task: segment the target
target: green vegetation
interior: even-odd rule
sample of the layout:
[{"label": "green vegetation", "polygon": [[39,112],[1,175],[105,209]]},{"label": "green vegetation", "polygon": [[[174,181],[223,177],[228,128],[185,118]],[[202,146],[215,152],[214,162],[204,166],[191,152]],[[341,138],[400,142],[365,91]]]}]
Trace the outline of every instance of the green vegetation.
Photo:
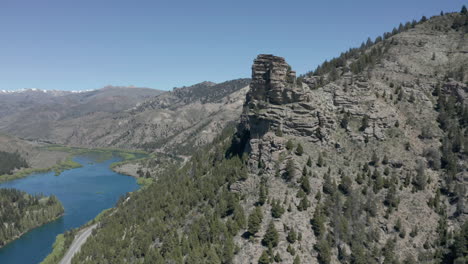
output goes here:
[{"label": "green vegetation", "polygon": [[65,233],[66,234],[61,234],[57,235],[56,239],[53,245],[53,249],[52,252],[39,264],[55,264],[59,263],[72,243],[74,239],[75,233],[76,235],[76,230],[72,230]]},{"label": "green vegetation", "polygon": [[279,239],[279,235],[275,227],[273,222],[270,222],[267,229],[265,234],[262,240],[262,244],[267,247],[275,247],[278,245]]},{"label": "green vegetation", "polygon": [[[347,51],[343,53],[338,57],[334,58],[329,61],[327,60],[320,65],[314,70],[298,77],[298,80],[301,80],[307,76],[319,76],[319,86],[323,86],[338,79],[342,73],[350,71],[356,74],[363,72],[366,69],[372,67],[380,62],[386,50],[393,44],[393,39],[390,38],[397,34],[408,30],[415,27],[417,24],[425,22],[424,17],[420,22],[414,21],[399,25],[396,29],[396,27],[390,32],[385,32],[382,36],[378,36],[374,41],[368,38],[366,42],[363,42],[359,48],[351,48]],[[346,64],[347,60],[351,62],[351,64]]]},{"label": "green vegetation", "polygon": [[22,168],[26,168],[29,166],[28,165],[25,160],[21,157],[19,153],[12,153],[1,151],[0,152],[0,175],[5,174],[11,174],[13,170]]},{"label": "green vegetation", "polygon": [[249,216],[248,221],[248,231],[250,235],[254,235],[259,231],[261,223],[262,223],[263,219],[263,215],[260,207],[255,207],[255,208]]},{"label": "green vegetation", "polygon": [[[123,162],[128,161],[134,161],[140,159],[144,156],[148,155],[148,153],[144,151],[138,150],[129,150],[114,148],[89,148],[71,147],[59,145],[50,145],[51,146],[42,147],[47,150],[56,151],[67,152],[73,154],[73,156],[89,153],[93,153],[100,154],[100,159],[106,159],[112,157],[113,155],[121,157],[123,160]],[[118,163],[111,164],[111,168],[118,165]]]},{"label": "green vegetation", "polygon": [[54,171],[56,175],[58,175],[62,172],[66,170],[81,167],[82,165],[72,160],[71,156],[64,161],[53,166],[48,168],[36,169],[30,168],[22,169],[15,173],[10,175],[8,174],[4,175],[0,175],[0,182],[4,182],[16,179],[22,178],[34,173],[43,173],[51,171]]},{"label": "green vegetation", "polygon": [[30,195],[21,191],[13,189],[0,189],[0,222],[3,225],[0,225],[0,247],[17,238],[29,230],[56,219],[63,214],[64,210],[62,205],[55,196],[46,197],[41,195]]},{"label": "green vegetation", "polygon": [[[152,184],[140,192],[133,193],[130,200],[123,196],[118,203],[117,208],[111,217],[104,217],[101,221],[102,226],[95,236],[90,237],[79,253],[74,259],[73,263],[101,263],[111,259],[116,260],[125,260],[129,262],[160,263],[164,260],[175,263],[228,263],[232,260],[235,248],[233,240],[233,236],[246,227],[245,213],[239,203],[241,196],[228,191],[230,184],[242,179],[245,169],[244,162],[237,156],[231,157],[225,154],[230,143],[229,136],[233,133],[228,130],[213,143],[220,148],[208,148],[198,152],[181,168],[171,167]],[[124,234],[130,239],[121,239]],[[154,247],[156,240],[158,246]]]},{"label": "green vegetation", "polygon": [[[99,154],[99,159],[105,159],[110,158],[114,155],[121,157],[123,161],[113,163],[110,165],[111,169],[123,164],[130,162],[136,162],[145,159],[141,157],[147,155],[147,153],[143,151],[135,150],[109,149],[94,149],[70,147],[55,145],[43,147],[43,149],[55,151],[67,152],[71,154],[67,159],[51,167],[47,168],[33,169],[35,168],[24,168],[28,166],[21,166],[22,169],[12,174],[8,173],[0,176],[0,182],[4,182],[25,177],[31,174],[38,173],[43,173],[53,171],[57,175],[66,170],[82,167],[82,165],[72,160],[72,158],[77,155],[91,153]],[[141,179],[138,183],[143,186],[145,186],[151,183],[151,179]],[[13,162],[12,164],[20,164],[22,159],[19,157],[17,162]],[[8,165],[0,168],[6,168],[11,165]],[[18,157],[16,154],[11,154],[15,157]],[[1,158],[0,162],[2,162]]]},{"label": "green vegetation", "polygon": [[140,177],[138,178],[137,179],[137,183],[144,188],[145,188],[150,185],[154,181],[153,178],[146,178]]}]

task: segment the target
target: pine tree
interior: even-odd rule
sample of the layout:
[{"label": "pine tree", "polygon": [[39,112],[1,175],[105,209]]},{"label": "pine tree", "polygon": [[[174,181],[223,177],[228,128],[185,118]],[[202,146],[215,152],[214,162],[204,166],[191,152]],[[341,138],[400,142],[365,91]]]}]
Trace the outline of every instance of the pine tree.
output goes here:
[{"label": "pine tree", "polygon": [[410,103],[414,103],[416,99],[414,93],[415,92],[412,92],[408,100]]},{"label": "pine tree", "polygon": [[259,204],[257,205],[264,205],[267,199],[267,193],[266,186],[263,184],[260,185],[259,199],[257,203]]},{"label": "pine tree", "polygon": [[267,252],[264,250],[258,261],[258,264],[269,264],[270,262],[270,258]]},{"label": "pine tree", "polygon": [[296,154],[300,156],[302,156],[304,152],[302,145],[299,143],[296,149]]},{"label": "pine tree", "polygon": [[374,174],[373,176],[375,180],[374,181],[373,190],[375,194],[376,194],[382,189],[384,185],[384,181],[381,175],[378,171],[377,169],[374,170]]},{"label": "pine tree", "polygon": [[277,130],[276,131],[276,136],[281,137],[283,136],[283,133],[281,127],[282,126],[278,126]]},{"label": "pine tree", "polygon": [[468,11],[465,5],[463,5],[461,10],[460,13],[466,15],[468,12]]},{"label": "pine tree", "polygon": [[293,264],[300,264],[301,263],[300,258],[297,254],[293,262]]},{"label": "pine tree", "polygon": [[425,166],[423,162],[419,160],[417,170],[417,174],[415,180],[415,186],[416,186],[418,190],[424,190],[427,183],[427,177],[425,174]]},{"label": "pine tree", "polygon": [[343,118],[340,123],[341,128],[347,129],[348,128],[349,120],[349,114],[350,113],[346,112],[343,117]]},{"label": "pine tree", "polygon": [[278,263],[282,262],[282,259],[279,253],[278,251],[274,257],[274,261]]},{"label": "pine tree", "polygon": [[322,188],[323,192],[327,194],[333,194],[335,190],[331,177],[329,173],[325,173],[324,178],[324,182]]},{"label": "pine tree", "polygon": [[259,230],[263,219],[263,215],[260,207],[255,207],[255,208],[249,216],[248,221],[248,231],[251,235],[255,235]]},{"label": "pine tree", "polygon": [[292,229],[288,232],[287,238],[286,238],[288,242],[293,244],[293,242],[294,244],[297,238],[297,235],[295,231],[294,232],[294,228],[290,228]]},{"label": "pine tree", "polygon": [[397,99],[398,101],[402,101],[404,96],[404,92],[403,89],[400,88],[399,91]]},{"label": "pine tree", "polygon": [[297,208],[298,208],[299,211],[303,211],[307,210],[307,209],[310,205],[310,204],[306,196],[304,196],[300,202]]},{"label": "pine tree", "polygon": [[322,167],[326,164],[325,163],[322,156],[322,153],[319,153],[319,156],[317,162],[317,166]]},{"label": "pine tree", "polygon": [[286,149],[290,151],[294,148],[294,142],[293,144],[292,140],[289,139],[286,144]]},{"label": "pine tree", "polygon": [[312,166],[312,161],[310,156],[309,155],[307,162],[307,166],[310,167]]},{"label": "pine tree", "polygon": [[322,214],[321,209],[318,205],[317,208],[315,210],[312,220],[311,219],[312,228],[316,237],[322,237],[325,233],[325,218]]},{"label": "pine tree", "polygon": [[315,247],[318,252],[318,262],[321,264],[327,264],[331,263],[331,249],[329,244],[326,240],[322,239],[317,243]]},{"label": "pine tree", "polygon": [[307,176],[303,175],[301,178],[301,187],[303,191],[307,194],[310,194],[311,190],[311,186],[309,180]]},{"label": "pine tree", "polygon": [[384,157],[382,161],[382,164],[387,165],[389,162],[387,155],[384,155]]},{"label": "pine tree", "polygon": [[369,117],[366,115],[364,115],[361,122],[361,126],[359,130],[362,131],[366,130],[365,129],[369,127]]},{"label": "pine tree", "polygon": [[352,181],[350,177],[348,176],[343,176],[341,182],[338,187],[343,194],[347,195],[351,193],[352,187]]},{"label": "pine tree", "polygon": [[295,249],[290,245],[292,244],[288,244],[287,251],[288,252],[292,255],[295,255],[296,251],[295,253]]},{"label": "pine tree", "polygon": [[274,202],[273,200],[273,204],[271,209],[271,213],[273,218],[280,218],[284,212],[285,211],[283,207],[281,205],[279,200],[275,200]]},{"label": "pine tree", "polygon": [[265,246],[270,247],[276,247],[278,244],[279,236],[277,231],[275,227],[273,222],[270,222],[267,229],[265,234],[262,240],[262,244]]},{"label": "pine tree", "polygon": [[287,162],[286,167],[286,171],[284,177],[286,181],[291,181],[295,176],[295,170],[294,161],[293,159],[289,159]]}]

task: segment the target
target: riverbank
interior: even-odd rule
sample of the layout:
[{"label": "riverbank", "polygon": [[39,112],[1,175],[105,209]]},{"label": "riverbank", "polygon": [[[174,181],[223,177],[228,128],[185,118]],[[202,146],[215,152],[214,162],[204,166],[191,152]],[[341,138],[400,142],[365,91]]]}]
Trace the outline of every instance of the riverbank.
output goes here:
[{"label": "riverbank", "polygon": [[[75,232],[92,221],[102,222],[101,218],[105,216],[108,208],[112,208],[119,201],[119,197],[142,188],[133,177],[129,177],[115,172],[110,169],[111,164],[122,160],[122,155],[116,155],[114,150],[98,151],[97,155],[89,154],[89,150],[77,150],[73,154],[83,153],[83,155],[77,155],[72,159],[83,167],[65,171],[58,177],[52,172],[35,174],[21,179],[1,184],[3,188],[12,188],[24,191],[28,193],[43,193],[55,195],[63,204],[66,212],[64,216],[57,220],[32,230],[0,250],[0,263],[21,263],[30,264],[44,262],[53,264],[55,260],[60,260],[75,237]],[[138,158],[142,157],[138,152],[133,157]],[[102,152],[114,152],[111,156]],[[54,248],[51,257],[47,257]]]},{"label": "riverbank", "polygon": [[96,217],[80,227],[66,232],[62,234],[57,235],[55,242],[54,241],[52,252],[39,264],[57,264],[61,262],[65,255],[70,249],[72,245],[76,238],[77,234],[81,233],[88,228],[92,226],[99,226],[100,221],[105,217],[112,215],[114,213],[115,207],[111,207],[113,208],[106,209],[101,212]]},{"label": "riverbank", "polygon": [[56,220],[64,215],[64,208],[62,204],[55,196],[32,195],[16,189],[0,189],[0,213],[3,221],[0,227],[0,249],[19,238],[31,230]]},{"label": "riverbank", "polygon": [[[45,168],[25,168],[11,174],[0,175],[0,183],[2,183],[13,180],[23,178],[36,173],[44,173],[54,171],[56,176],[66,170],[82,167],[82,164],[73,161],[73,157],[81,154],[92,153],[101,155],[100,159],[105,159],[110,158],[114,155],[121,157],[123,161],[115,162],[110,165],[111,169],[116,167],[129,161],[141,159],[141,156],[145,156],[149,153],[138,150],[129,150],[109,148],[94,149],[75,147],[71,147],[59,145],[50,145],[46,146],[37,147],[41,150],[52,152],[57,152],[68,153],[68,157],[64,160],[52,166]],[[122,172],[122,174],[135,177],[137,176]],[[120,173],[118,170],[113,170],[115,171]]]},{"label": "riverbank", "polygon": [[5,241],[5,244],[1,245],[0,244],[0,249],[6,246],[10,243],[16,240],[17,239],[21,238],[21,236],[22,236],[33,229],[41,226],[54,221],[58,219],[64,215],[64,213],[63,213],[51,219],[44,223],[42,223],[27,229],[14,237],[12,239]]},{"label": "riverbank", "polygon": [[69,156],[66,160],[55,165],[47,168],[28,168],[22,169],[17,172],[13,174],[9,174],[1,175],[0,178],[0,183],[1,183],[29,176],[29,175],[37,173],[44,173],[52,171],[54,171],[56,176],[57,175],[58,175],[64,171],[70,169],[82,167],[82,165],[72,160],[73,156]]}]

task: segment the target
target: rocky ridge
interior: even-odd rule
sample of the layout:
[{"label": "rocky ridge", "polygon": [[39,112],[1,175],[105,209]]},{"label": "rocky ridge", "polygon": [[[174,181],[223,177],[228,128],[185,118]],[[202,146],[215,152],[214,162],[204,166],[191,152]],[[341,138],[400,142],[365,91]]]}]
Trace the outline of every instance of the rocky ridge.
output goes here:
[{"label": "rocky ridge", "polygon": [[[308,76],[301,83],[295,80],[294,73],[282,58],[270,55],[259,55],[252,66],[252,83],[248,92],[235,143],[238,151],[249,153],[248,163],[252,177],[245,181],[233,184],[232,190],[248,197],[244,204],[247,211],[252,209],[258,198],[259,187],[262,181],[266,182],[270,203],[262,208],[264,217],[262,230],[254,237],[260,239],[266,231],[269,222],[273,221],[280,238],[277,250],[285,263],[292,263],[294,257],[286,251],[290,244],[285,240],[291,227],[302,234],[302,242],[295,242],[294,247],[304,263],[317,263],[320,253],[316,246],[320,239],[311,231],[310,220],[320,203],[317,197],[326,184],[325,179],[329,174],[337,187],[345,176],[358,181],[363,171],[363,164],[371,164],[374,156],[379,157],[379,164],[371,165],[370,173],[384,174],[384,181],[397,181],[396,195],[399,201],[396,212],[388,213],[389,207],[384,203],[391,190],[375,191],[371,197],[377,201],[377,215],[366,222],[369,232],[379,237],[375,242],[380,248],[398,234],[393,228],[397,220],[407,231],[419,227],[419,233],[415,236],[399,238],[394,244],[396,257],[401,260],[408,258],[423,260],[429,249],[425,248],[428,242],[436,240],[438,224],[444,217],[428,203],[444,184],[444,172],[424,164],[428,182],[424,190],[415,191],[414,187],[403,184],[410,175],[417,176],[418,164],[429,162],[424,155],[430,151],[439,149],[443,134],[437,122],[436,101],[433,92],[439,85],[442,94],[453,95],[466,107],[467,84],[448,78],[457,67],[467,67],[466,34],[448,29],[455,14],[448,14],[422,23],[407,31],[396,35],[373,46],[385,50],[383,58],[375,66],[357,74],[347,71],[345,67],[338,69],[341,73],[339,79],[319,87],[319,79],[328,76]],[[447,198],[441,203],[446,207],[448,230],[455,231],[467,218],[468,208],[463,208],[461,214],[454,199]],[[237,241],[241,247],[235,263],[246,263],[259,258],[265,248],[259,243],[247,242],[240,236]],[[303,196],[295,189],[302,184],[301,170],[309,180],[313,190],[305,198],[311,203],[307,210],[297,210]],[[284,207],[292,208],[279,219],[270,218],[271,205],[273,200],[284,201]],[[461,158],[456,183],[459,188],[466,189],[466,159]],[[335,250],[342,250],[345,255],[352,253],[349,245],[338,234]],[[370,193],[359,183],[352,183],[351,188],[357,192]],[[289,161],[293,164],[294,177],[286,182],[282,178],[290,172]],[[332,217],[329,223],[330,233],[336,236],[338,231]],[[466,191],[457,195],[459,203],[466,203]],[[332,262],[338,262],[339,251],[332,251]],[[365,203],[366,198],[357,195],[353,199]],[[298,155],[295,149],[300,144],[304,152]],[[339,201],[337,207],[341,208],[346,200],[346,196]],[[289,142],[293,142],[294,149],[287,149]],[[439,26],[442,32],[432,33]],[[363,211],[356,221],[362,221]],[[310,156],[312,166],[306,165]],[[349,225],[358,225],[352,219]]]}]

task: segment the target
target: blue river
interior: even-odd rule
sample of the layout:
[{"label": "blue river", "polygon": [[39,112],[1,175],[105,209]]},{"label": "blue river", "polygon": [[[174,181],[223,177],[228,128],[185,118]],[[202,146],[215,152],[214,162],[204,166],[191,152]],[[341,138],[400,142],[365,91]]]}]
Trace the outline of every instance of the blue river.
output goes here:
[{"label": "blue river", "polygon": [[32,230],[13,242],[0,249],[0,264],[38,264],[52,251],[52,246],[57,235],[73,228],[80,227],[95,217],[103,210],[114,206],[120,197],[139,188],[135,178],[123,175],[112,171],[109,167],[111,163],[119,161],[118,156],[102,161],[91,155],[76,156],[73,160],[83,165],[83,167],[65,171],[56,177],[54,172],[36,174],[23,178],[0,184],[0,188],[15,188],[33,194],[41,193],[47,195],[56,195],[63,205],[65,210],[64,216],[52,222]]}]

